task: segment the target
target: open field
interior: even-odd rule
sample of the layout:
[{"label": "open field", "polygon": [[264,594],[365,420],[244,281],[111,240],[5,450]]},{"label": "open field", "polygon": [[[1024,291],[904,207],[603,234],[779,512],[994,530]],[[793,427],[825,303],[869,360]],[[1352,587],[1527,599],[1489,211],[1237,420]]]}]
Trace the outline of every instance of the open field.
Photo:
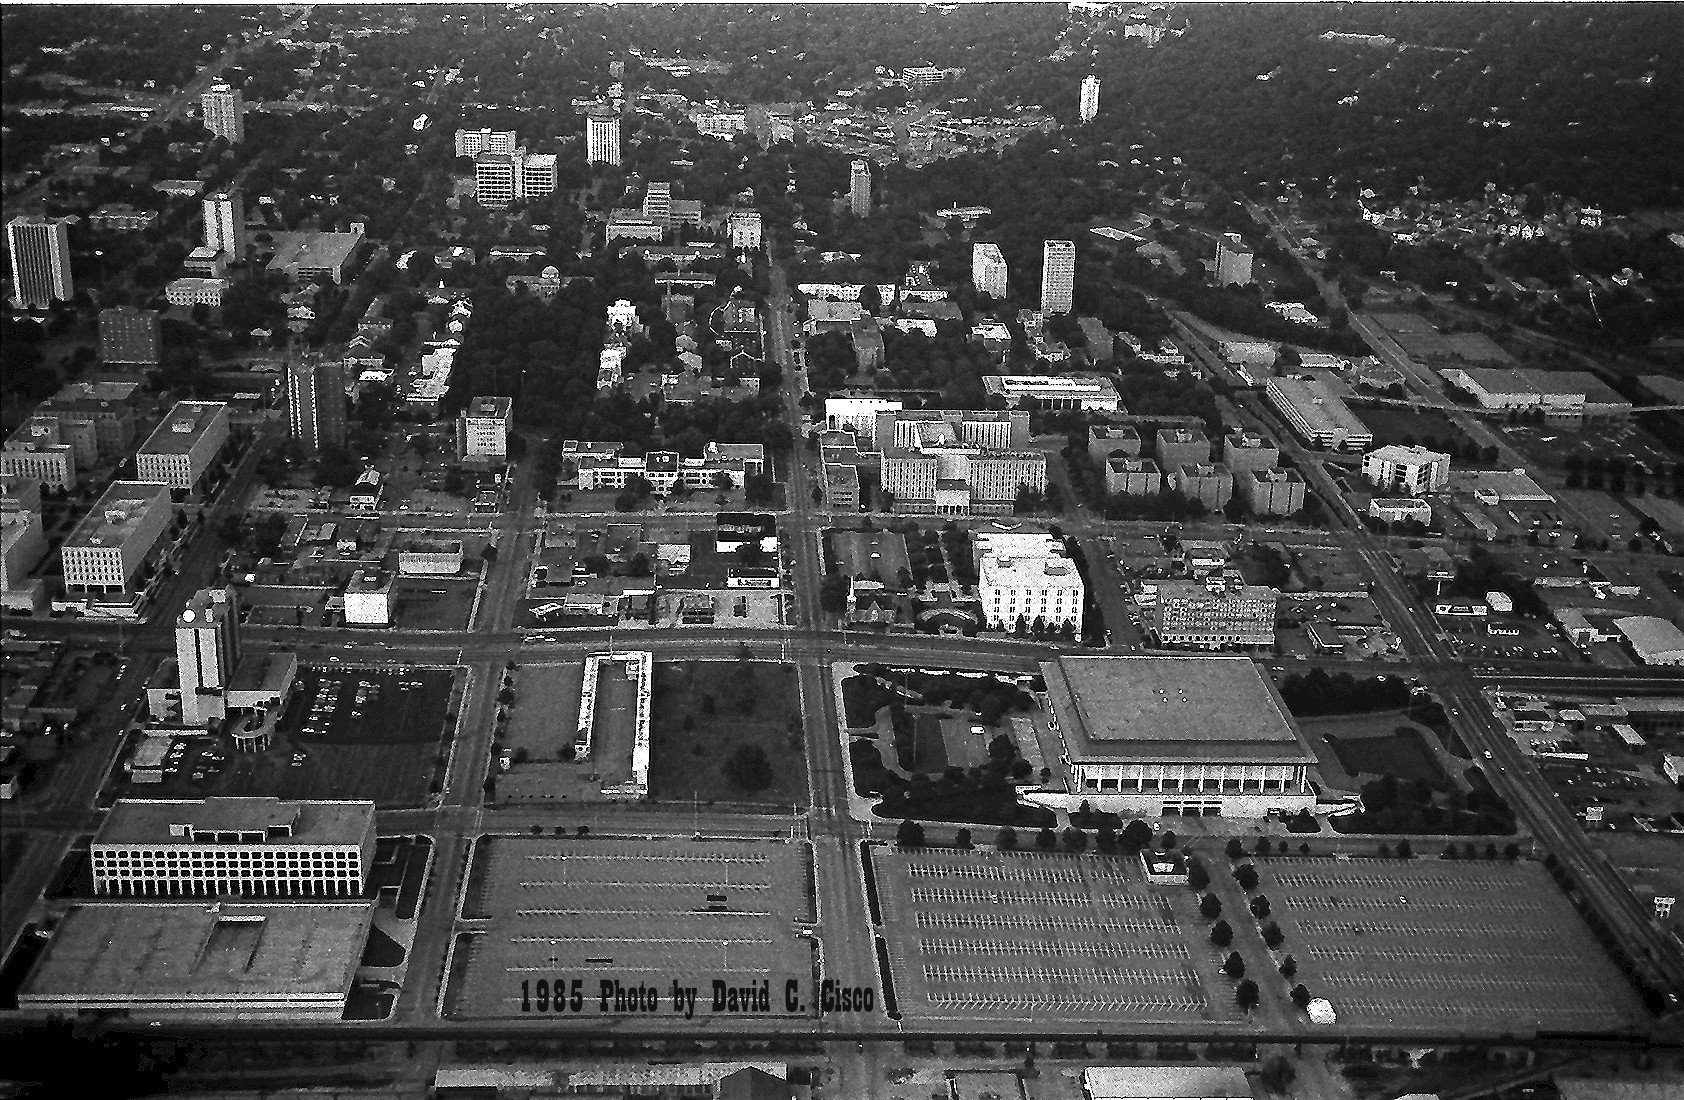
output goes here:
[{"label": "open field", "polygon": [[[800,699],[794,667],[765,663],[742,667],[730,662],[664,662],[655,664],[652,727],[651,800],[746,802],[788,807],[809,802],[806,764],[799,736],[792,736],[791,728],[799,729]],[[722,768],[738,746],[758,745],[771,765],[772,783],[762,790],[746,791],[734,786]],[[743,675],[752,675],[752,683],[742,683]]]},{"label": "open field", "polygon": [[1375,406],[1361,408],[1360,419],[1373,432],[1375,445],[1419,445],[1443,452],[1448,451],[1461,465],[1467,447],[1473,441],[1443,413],[1435,410],[1418,410]]},{"label": "open field", "polygon": [[478,578],[405,577],[395,583],[393,622],[396,627],[407,629],[447,630],[462,630],[468,627]]},{"label": "open field", "polygon": [[1341,1022],[1397,1032],[1463,1030],[1475,1035],[1534,1030],[1618,1030],[1648,1019],[1636,995],[1540,864],[1502,862],[1341,860],[1329,857],[1257,859],[1258,893],[1268,896],[1286,941],[1273,954],[1291,953],[1299,965],[1297,978],[1313,996],[1328,997]]},{"label": "open field", "polygon": [[1402,780],[1424,779],[1437,790],[1449,790],[1454,785],[1435,755],[1434,738],[1431,732],[1410,722],[1399,712],[1300,719],[1300,727],[1309,739],[1324,739],[1344,771],[1351,776],[1392,774]]},{"label": "open field", "polygon": [[[803,991],[810,989],[814,960],[810,942],[797,933],[813,915],[806,846],[766,841],[634,840],[485,837],[480,839],[471,868],[463,916],[473,922],[471,933],[460,928],[448,980],[445,1014],[455,1018],[509,1017],[543,1012],[556,1019],[597,1017],[637,1010],[599,998],[603,983],[655,990],[664,1019],[675,1018],[670,993],[674,982],[699,990],[694,1012],[700,1020],[711,1016],[711,984],[717,977],[738,985],[769,982],[773,1014],[782,1014],[785,982],[797,979]],[[552,1000],[551,989],[580,989],[579,1002]]]},{"label": "open field", "polygon": [[1017,851],[900,850],[873,845],[870,853],[889,945],[890,968],[898,1008],[910,1020],[1103,1021],[1113,1026],[1244,1020],[1208,943],[1201,943],[1203,923],[1194,910],[1198,897],[1187,890],[1149,885],[1134,862],[1122,857]]}]

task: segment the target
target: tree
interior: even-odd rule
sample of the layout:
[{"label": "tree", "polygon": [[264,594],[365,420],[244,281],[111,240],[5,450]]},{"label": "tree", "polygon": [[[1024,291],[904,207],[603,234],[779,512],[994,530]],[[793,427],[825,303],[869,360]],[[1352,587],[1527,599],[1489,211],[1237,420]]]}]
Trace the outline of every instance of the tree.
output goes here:
[{"label": "tree", "polygon": [[901,822],[897,830],[896,841],[897,846],[904,849],[911,849],[922,848],[925,843],[925,833],[922,825],[915,821],[908,819]]},{"label": "tree", "polygon": [[1066,828],[1062,835],[1062,841],[1065,848],[1072,852],[1082,852],[1086,847],[1088,843],[1087,833],[1073,825]]},{"label": "tree", "polygon": [[1250,979],[1243,979],[1237,987],[1235,996],[1236,1004],[1249,1014],[1252,1008],[1258,1004],[1260,997],[1259,990],[1256,982]]},{"label": "tree", "polygon": [[1095,846],[1098,851],[1105,854],[1110,854],[1115,852],[1117,844],[1117,835],[1109,824],[1103,824],[1097,829]]},{"label": "tree", "polygon": [[493,544],[488,543],[480,550],[480,556],[483,561],[488,564],[494,564],[497,560],[499,551],[497,547]]},{"label": "tree", "polygon": [[1223,972],[1233,979],[1238,979],[1244,976],[1246,967],[1243,959],[1237,951],[1232,951],[1227,957],[1222,967]]},{"label": "tree", "polygon": [[1262,928],[1262,934],[1266,945],[1273,949],[1278,947],[1284,940],[1284,935],[1277,922],[1270,921]]},{"label": "tree", "polygon": [[1230,924],[1224,920],[1218,920],[1213,926],[1210,933],[1210,940],[1216,947],[1227,947],[1232,943],[1233,935],[1233,930]]},{"label": "tree", "polygon": [[1165,831],[1160,838],[1160,846],[1163,851],[1167,852],[1173,850],[1176,846],[1178,842],[1176,834],[1172,831]]},{"label": "tree", "polygon": [[1279,967],[1279,971],[1283,977],[1289,980],[1297,973],[1297,964],[1295,959],[1291,954],[1287,954],[1282,960]]},{"label": "tree", "polygon": [[1150,845],[1153,839],[1151,826],[1139,818],[1130,821],[1123,831],[1122,836],[1122,843],[1125,848],[1134,851],[1138,851]]},{"label": "tree", "polygon": [[969,850],[973,848],[972,836],[969,829],[961,827],[955,834],[955,846],[962,850]]},{"label": "tree", "polygon": [[1520,849],[1517,843],[1510,842],[1503,848],[1503,859],[1510,861],[1514,861],[1518,859],[1520,854]]},{"label": "tree", "polygon": [[1015,849],[1017,842],[1015,830],[1009,826],[1001,826],[996,835],[996,848],[1001,851],[1009,851]]},{"label": "tree", "polygon": [[1398,858],[1408,860],[1413,858],[1413,850],[1407,838],[1400,841],[1397,846],[1396,853]]},{"label": "tree", "polygon": [[1266,837],[1259,836],[1254,846],[1254,851],[1257,856],[1266,856],[1270,854],[1271,848],[1271,841]]},{"label": "tree", "polygon": [[724,774],[735,788],[747,792],[763,790],[772,784],[774,777],[772,766],[763,748],[755,744],[745,744],[737,747],[727,759],[724,765]]},{"label": "tree", "polygon": [[1251,899],[1249,906],[1250,911],[1255,918],[1262,919],[1268,917],[1271,907],[1268,898],[1262,894]]},{"label": "tree", "polygon": [[990,761],[999,764],[1009,764],[1016,758],[1018,751],[1016,743],[1009,734],[1000,733],[990,740],[988,747],[988,754]]},{"label": "tree", "polygon": [[1051,851],[1056,847],[1057,839],[1053,829],[1046,827],[1039,831],[1036,837],[1036,846],[1043,851]]},{"label": "tree", "polygon": [[1207,892],[1201,897],[1200,906],[1200,912],[1206,919],[1213,920],[1220,916],[1222,909],[1221,900],[1212,893]]},{"label": "tree", "polygon": [[1226,856],[1231,859],[1236,860],[1242,858],[1244,854],[1244,849],[1243,844],[1239,838],[1235,837],[1229,839],[1224,849]]},{"label": "tree", "polygon": [[1294,1004],[1301,1010],[1305,1010],[1312,998],[1306,987],[1302,984],[1298,984],[1291,990],[1290,997]]},{"label": "tree", "polygon": [[1234,873],[1234,878],[1242,888],[1249,893],[1257,887],[1259,880],[1257,872],[1254,866],[1250,864],[1243,864]]},{"label": "tree", "polygon": [[1210,875],[1202,863],[1194,862],[1189,866],[1188,875],[1188,887],[1196,891],[1203,890],[1210,884]]}]

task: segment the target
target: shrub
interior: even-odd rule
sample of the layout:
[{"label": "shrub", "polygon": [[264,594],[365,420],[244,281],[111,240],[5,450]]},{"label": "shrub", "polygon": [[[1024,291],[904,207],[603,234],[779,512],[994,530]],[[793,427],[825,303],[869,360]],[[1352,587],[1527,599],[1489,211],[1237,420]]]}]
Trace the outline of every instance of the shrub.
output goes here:
[{"label": "shrub", "polygon": [[955,846],[962,850],[969,850],[973,848],[972,837],[969,828],[960,828],[955,835]]},{"label": "shrub", "polygon": [[1283,977],[1289,980],[1294,977],[1297,971],[1297,964],[1295,959],[1291,954],[1287,954],[1283,959],[1279,967],[1279,971]]},{"label": "shrub", "polygon": [[1520,854],[1520,849],[1517,843],[1510,842],[1503,848],[1503,859],[1510,861],[1514,861],[1518,859]]},{"label": "shrub", "polygon": [[1291,990],[1290,997],[1294,1004],[1301,1010],[1306,1009],[1308,1004],[1312,998],[1306,987],[1302,984],[1298,984]]},{"label": "shrub", "polygon": [[1266,837],[1259,837],[1254,846],[1254,852],[1259,856],[1266,856],[1270,854],[1272,847],[1271,841]]},{"label": "shrub", "polygon": [[1194,890],[1204,890],[1210,884],[1210,876],[1202,863],[1195,862],[1190,865],[1188,873],[1188,886]]},{"label": "shrub", "polygon": [[1017,837],[1014,829],[1009,826],[1002,826],[996,834],[996,846],[998,850],[1007,851],[1015,849],[1017,842]]},{"label": "shrub", "polygon": [[1414,854],[1410,842],[1406,839],[1402,839],[1399,843],[1396,850],[1397,857],[1406,860],[1412,859]]},{"label": "shrub", "polygon": [[1096,847],[1099,852],[1107,854],[1115,852],[1117,847],[1117,836],[1114,830],[1108,825],[1101,825],[1097,831],[1096,838]]}]

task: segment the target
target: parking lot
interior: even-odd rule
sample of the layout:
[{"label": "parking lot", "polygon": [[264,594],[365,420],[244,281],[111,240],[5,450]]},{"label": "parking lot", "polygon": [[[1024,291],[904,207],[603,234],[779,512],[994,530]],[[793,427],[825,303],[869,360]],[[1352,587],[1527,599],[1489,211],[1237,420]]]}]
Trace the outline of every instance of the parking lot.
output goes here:
[{"label": "parking lot", "polygon": [[874,845],[872,859],[889,946],[890,969],[899,1010],[912,1022],[940,1019],[991,1021],[1103,1021],[1112,1025],[1244,1021],[1227,980],[1218,971],[1223,955],[1205,940],[1195,895],[1187,890],[1149,885],[1131,860],[1086,854],[921,850],[909,852]]},{"label": "parking lot", "polygon": [[1540,864],[1427,859],[1353,862],[1332,857],[1257,859],[1258,893],[1267,896],[1299,968],[1297,978],[1315,996],[1328,998],[1341,1023],[1392,1030],[1496,1034],[1542,1029],[1591,1031],[1632,1026],[1647,1016],[1636,995]]},{"label": "parking lot", "polygon": [[[709,999],[715,978],[740,986],[769,982],[772,1014],[782,1014],[784,982],[794,979],[810,990],[814,964],[811,942],[799,933],[813,917],[807,846],[769,841],[512,837],[481,837],[475,852],[449,972],[445,1011],[449,1017],[516,1017],[543,1011],[551,1019],[584,1018],[635,1011],[598,998],[603,982],[658,990],[663,1018],[673,1019],[670,994],[674,982],[699,989],[695,1020],[712,1017]],[[549,1003],[548,989],[571,988],[581,982],[579,1004]]]}]

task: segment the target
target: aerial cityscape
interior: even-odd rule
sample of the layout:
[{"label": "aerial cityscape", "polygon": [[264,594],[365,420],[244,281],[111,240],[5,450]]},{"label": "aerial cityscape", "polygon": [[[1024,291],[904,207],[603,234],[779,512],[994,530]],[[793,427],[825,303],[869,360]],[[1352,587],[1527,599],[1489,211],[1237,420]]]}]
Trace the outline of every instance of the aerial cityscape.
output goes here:
[{"label": "aerial cityscape", "polygon": [[1684,5],[1071,3],[3,7],[3,310],[0,321],[0,1097],[519,1098],[566,1096],[880,1100],[1679,1100],[1684,1086],[1684,158]]}]

